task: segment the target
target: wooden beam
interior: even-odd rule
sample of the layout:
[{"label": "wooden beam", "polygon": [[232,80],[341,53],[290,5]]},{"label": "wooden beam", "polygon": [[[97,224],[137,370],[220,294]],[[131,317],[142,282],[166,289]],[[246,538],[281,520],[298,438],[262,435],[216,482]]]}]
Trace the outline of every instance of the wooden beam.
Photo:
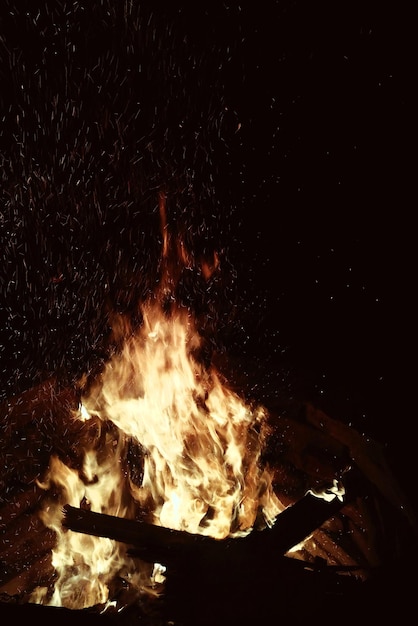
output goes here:
[{"label": "wooden beam", "polygon": [[66,505],[64,509],[63,525],[70,530],[87,534],[106,537],[128,544],[132,546],[131,553],[146,561],[176,564],[181,557],[193,555],[193,558],[206,557],[218,559],[224,553],[233,558],[243,558],[250,553],[269,554],[273,550],[277,556],[283,555],[297,544],[301,542],[344,506],[344,502],[336,497],[329,502],[308,492],[304,497],[286,508],[277,518],[274,525],[261,531],[254,530],[245,537],[219,540],[204,536],[157,526],[147,523],[103,514]]}]

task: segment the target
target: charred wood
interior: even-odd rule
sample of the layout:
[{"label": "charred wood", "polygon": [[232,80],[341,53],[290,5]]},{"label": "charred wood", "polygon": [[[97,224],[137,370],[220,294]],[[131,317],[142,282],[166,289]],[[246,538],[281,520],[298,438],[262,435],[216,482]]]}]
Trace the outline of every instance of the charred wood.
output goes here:
[{"label": "charred wood", "polygon": [[388,462],[383,445],[369,437],[362,435],[352,427],[332,418],[321,410],[308,403],[306,407],[306,421],[336,441],[344,445],[349,451],[350,457],[362,473],[379,491],[388,502],[406,517],[406,518],[418,537],[418,521],[414,511],[397,479],[396,479]]},{"label": "charred wood", "polygon": [[42,551],[39,557],[34,554],[29,558],[30,562],[27,562],[22,568],[22,562],[13,570],[9,568],[2,577],[5,580],[0,583],[0,596],[2,595],[6,598],[19,598],[19,602],[24,602],[29,601],[31,592],[37,587],[46,587],[50,586],[55,578],[55,570],[52,564],[51,545]]},{"label": "charred wood", "polygon": [[35,482],[30,485],[20,485],[14,488],[9,488],[7,492],[0,499],[0,534],[9,529],[9,525],[13,523],[18,517],[26,513],[32,513],[39,505],[46,493],[38,487]]},{"label": "charred wood", "polygon": [[219,540],[208,537],[152,525],[145,522],[139,522],[75,508],[68,505],[64,507],[63,525],[73,531],[100,536],[104,536],[133,546],[131,553],[145,560],[174,564],[185,556],[196,558],[232,558],[245,557],[245,555],[283,555],[294,546],[306,538],[330,517],[342,508],[343,504],[336,496],[330,503],[309,493],[294,504],[289,506],[279,515],[271,528],[260,531],[253,531],[244,537]]},{"label": "charred wood", "polygon": [[24,572],[32,569],[36,570],[36,565],[39,559],[50,554],[56,543],[56,535],[54,531],[43,526],[38,532],[24,535],[18,542],[17,546],[13,543],[7,544],[4,548],[2,555],[0,555],[0,589],[12,579]]}]

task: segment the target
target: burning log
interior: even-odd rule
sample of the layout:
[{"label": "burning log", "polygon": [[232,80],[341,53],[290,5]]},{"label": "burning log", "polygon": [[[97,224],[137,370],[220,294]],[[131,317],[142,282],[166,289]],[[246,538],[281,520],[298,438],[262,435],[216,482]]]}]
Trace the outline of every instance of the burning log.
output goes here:
[{"label": "burning log", "polygon": [[75,460],[76,452],[72,450],[72,444],[79,436],[82,424],[71,418],[77,406],[77,393],[75,389],[64,388],[60,389],[55,380],[48,380],[0,405],[2,424],[2,437],[0,441],[0,462],[4,470],[0,479],[0,593],[12,596],[19,595],[26,598],[37,585],[50,584],[55,572],[51,560],[51,552],[56,543],[56,533],[44,525],[39,515],[51,494],[47,492],[37,483],[48,466],[51,451],[56,451],[66,458]]},{"label": "burning log", "polygon": [[15,559],[11,562],[0,561],[2,568],[2,572],[0,590],[0,594],[6,595],[12,597],[20,597],[22,601],[28,599],[32,590],[39,586],[49,586],[54,579],[55,575],[55,571],[52,565],[51,552],[56,542],[56,537],[51,531],[47,530],[26,546],[24,554]]},{"label": "burning log", "polygon": [[[22,552],[22,550],[29,537],[39,537],[39,535],[47,530],[41,520],[37,515],[33,515],[29,513],[25,513],[18,517],[16,521],[9,526],[7,535],[5,540],[0,542],[0,560],[11,560],[12,556],[15,560]],[[9,540],[11,536],[13,540]]]},{"label": "burning log", "polygon": [[11,595],[24,593],[36,586],[41,581],[52,580],[54,573],[51,562],[51,551],[56,542],[56,533],[45,526],[39,516],[39,512],[45,500],[46,494],[35,482],[25,488],[20,485],[8,491],[7,500],[0,509],[0,593]]},{"label": "burning log", "polygon": [[[77,455],[75,442],[79,440],[83,427],[81,422],[71,419],[78,406],[78,391],[73,388],[60,388],[55,379],[49,379],[35,387],[30,389],[0,405],[2,436],[0,440],[0,463],[4,470],[0,478],[0,487],[4,486],[5,500],[14,501],[15,496],[7,497],[7,493],[20,486],[26,489],[28,485],[34,484],[47,468],[52,450],[74,462]],[[0,507],[2,499],[0,495]]]},{"label": "burning log", "polygon": [[[269,413],[269,428],[264,432],[266,447],[259,464],[268,466],[272,473],[274,491],[285,508],[271,527],[253,531],[245,537],[218,539],[170,529],[140,521],[152,510],[147,501],[134,500],[130,488],[140,489],[143,478],[144,451],[138,440],[125,434],[106,414],[102,420],[94,411],[84,421],[74,418],[74,410],[79,407],[77,392],[73,390],[61,394],[51,390],[54,383],[50,382],[12,402],[6,414],[4,444],[0,451],[7,455],[18,442],[18,456],[8,461],[7,488],[0,511],[0,552],[4,559],[0,581],[0,592],[19,596],[23,602],[38,585],[51,590],[56,574],[51,561],[51,551],[56,548],[56,534],[33,519],[51,503],[59,510],[65,503],[63,525],[68,529],[95,536],[111,538],[128,546],[129,567],[139,567],[139,560],[151,563],[160,562],[168,566],[167,593],[175,604],[181,602],[186,586],[199,597],[201,584],[210,593],[223,593],[223,587],[237,590],[239,583],[231,583],[230,579],[254,581],[254,572],[260,573],[259,587],[278,576],[299,581],[307,566],[316,572],[318,562],[330,575],[332,566],[353,574],[352,578],[364,580],[370,568],[381,564],[378,540],[383,531],[373,511],[374,495],[380,496],[379,486],[386,487],[385,498],[396,505],[399,501],[390,496],[387,485],[393,484],[390,469],[373,455],[368,459],[368,446],[358,446],[344,426],[308,406],[304,414],[284,417]],[[107,507],[116,493],[129,508],[125,518],[96,513],[81,507],[88,506],[88,490],[93,496],[95,487],[108,484],[107,471],[129,479],[120,484],[104,501]],[[331,482],[336,475],[347,479],[345,497],[328,502],[308,492]],[[59,486],[51,464],[54,457],[67,466],[68,475],[76,478],[80,490],[75,499]],[[40,451],[41,459],[35,466],[24,462],[24,450],[27,445]],[[250,448],[259,433],[255,427],[247,441]],[[91,465],[84,467],[82,458],[85,451],[95,453],[87,458]],[[45,480],[42,471],[49,460],[50,480]],[[196,441],[189,437],[188,444],[192,451]],[[370,497],[369,485],[379,489]],[[196,581],[190,581],[191,572],[196,572]],[[308,536],[309,542],[295,549]],[[40,419],[39,434],[35,427]],[[28,426],[32,436],[26,437]],[[92,457],[98,462],[91,466]],[[245,582],[243,588],[250,592]]]},{"label": "burning log", "polygon": [[[0,588],[0,598],[2,597],[6,600],[12,598],[21,598],[21,602],[26,601],[29,597],[28,591],[36,588],[50,585],[54,579],[55,573],[51,560],[51,545],[45,552],[38,557],[36,554],[31,555],[31,559],[30,564],[26,563],[24,567],[18,567],[15,572],[10,568],[4,572],[3,578],[4,580]],[[17,572],[18,568],[21,571]]]},{"label": "burning log", "polygon": [[364,437],[352,427],[333,419],[321,410],[308,403],[306,407],[306,418],[307,422],[342,444],[349,450],[350,456],[362,473],[398,511],[402,511],[413,529],[418,533],[418,521],[402,488],[391,471],[382,445],[378,442],[369,437]]},{"label": "burning log", "polygon": [[157,526],[140,521],[120,518],[77,508],[68,505],[64,507],[63,526],[74,531],[113,539],[134,546],[129,553],[153,562],[178,565],[179,560],[183,560],[185,555],[196,559],[230,558],[234,559],[239,555],[267,555],[283,555],[296,545],[301,542],[344,506],[343,498],[334,497],[329,502],[308,492],[304,497],[285,509],[277,518],[273,526],[263,531],[253,531],[245,537],[236,538],[218,539]]},{"label": "burning log", "polygon": [[[236,623],[237,615],[241,615],[240,623],[246,623],[248,609],[254,612],[254,605],[248,606],[248,598],[256,595],[261,599],[266,594],[276,597],[280,587],[285,594],[287,588],[300,589],[309,598],[314,599],[316,593],[324,592],[324,585],[335,593],[335,573],[327,566],[328,576],[312,573],[318,571],[315,564],[307,577],[306,563],[287,557],[287,551],[308,536],[326,521],[339,513],[352,498],[351,486],[344,499],[335,497],[329,501],[309,493],[283,511],[277,518],[273,527],[253,531],[244,537],[217,539],[152,525],[144,522],[119,518],[69,506],[64,507],[63,525],[72,531],[108,537],[129,544],[128,556],[146,561],[162,563],[167,566],[167,579],[164,593],[165,603],[162,609],[167,618],[178,617],[185,624],[197,623],[202,624],[211,623],[212,615],[222,614],[222,623]],[[352,559],[341,549],[337,552],[333,549],[332,539],[325,534],[322,543],[333,556],[336,570],[357,574],[359,569],[358,563]],[[262,615],[268,605],[257,602],[257,619]],[[361,578],[350,578],[339,588],[338,593]],[[211,617],[201,615],[202,606],[211,606]],[[228,597],[228,609],[225,605],[225,592]]]}]

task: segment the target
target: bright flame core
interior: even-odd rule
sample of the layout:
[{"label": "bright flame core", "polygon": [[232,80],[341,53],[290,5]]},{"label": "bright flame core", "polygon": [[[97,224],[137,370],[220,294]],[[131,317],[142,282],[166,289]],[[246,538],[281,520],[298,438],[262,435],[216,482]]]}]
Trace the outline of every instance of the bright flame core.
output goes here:
[{"label": "bright flame core", "polygon": [[[273,492],[271,474],[260,462],[267,431],[264,407],[252,408],[228,387],[214,367],[208,368],[202,365],[197,356],[201,341],[188,310],[176,308],[167,315],[156,299],[143,306],[143,323],[137,333],[125,327],[125,340],[120,351],[114,355],[95,384],[84,396],[76,419],[102,425],[102,432],[85,445],[82,469],[70,468],[54,456],[51,460],[49,472],[43,485],[45,489],[58,488],[61,496],[42,513],[45,524],[57,531],[57,545],[53,552],[53,564],[58,575],[52,595],[46,588],[36,589],[31,601],[77,608],[110,603],[112,581],[117,577],[125,581],[140,594],[156,594],[164,578],[161,568],[143,563],[138,572],[138,564],[126,557],[126,547],[110,540],[62,530],[62,505],[87,506],[93,511],[131,518],[140,510],[146,512],[153,524],[219,538],[248,534],[260,518],[270,526],[283,507]],[[142,481],[133,481],[125,468],[128,442],[134,442],[139,453],[136,463],[142,468]]]},{"label": "bright flame core", "polygon": [[131,336],[125,343],[121,352],[108,365],[103,374],[99,388],[83,399],[83,405],[89,413],[111,421],[127,436],[136,439],[145,449],[143,482],[140,487],[131,484],[133,497],[141,504],[152,504],[154,524],[220,538],[252,529],[259,508],[263,509],[267,523],[271,523],[279,511],[277,499],[273,495],[270,476],[259,465],[265,433],[264,410],[260,407],[252,410],[235,394],[223,385],[216,370],[203,367],[193,355],[199,347],[200,341],[187,310],[178,310],[167,317],[154,302],[143,309],[143,324],[139,333]]},{"label": "bright flame core", "polygon": [[[107,364],[101,376],[84,395],[76,419],[101,425],[97,434],[83,442],[84,461],[82,468],[70,468],[53,456],[43,488],[59,490],[59,496],[42,514],[44,523],[57,532],[57,545],[53,552],[53,564],[58,575],[53,591],[41,588],[33,592],[32,601],[78,608],[112,603],[112,589],[115,579],[124,581],[140,596],[157,595],[164,580],[164,565],[133,562],[126,554],[126,547],[107,539],[79,534],[62,528],[62,508],[66,503],[76,507],[87,506],[93,511],[128,518],[146,514],[155,525],[220,538],[248,534],[260,519],[269,526],[284,508],[274,493],[270,471],[262,467],[261,458],[267,433],[267,414],[263,407],[251,407],[226,385],[214,367],[204,367],[197,357],[202,340],[195,328],[190,311],[176,306],[172,291],[180,267],[189,267],[193,261],[180,239],[170,240],[167,222],[165,195],[159,194],[159,207],[163,239],[162,258],[162,273],[159,293],[142,306],[142,326],[135,332],[124,319],[118,331],[123,340],[122,347]],[[142,469],[141,480],[133,480],[127,468],[127,451],[131,442],[137,452],[136,465]],[[215,252],[213,261],[201,260],[200,267],[203,276],[207,281],[219,267],[219,258]],[[169,298],[171,305],[170,312],[161,304]]]}]

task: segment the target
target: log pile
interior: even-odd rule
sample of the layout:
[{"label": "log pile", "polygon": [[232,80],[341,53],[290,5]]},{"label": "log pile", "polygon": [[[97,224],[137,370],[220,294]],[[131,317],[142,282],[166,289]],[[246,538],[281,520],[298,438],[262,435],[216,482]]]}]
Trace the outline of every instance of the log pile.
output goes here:
[{"label": "log pile", "polygon": [[[69,507],[65,511],[64,524],[75,531],[111,537],[126,544],[127,554],[133,559],[165,562],[169,568],[163,611],[152,623],[168,623],[173,617],[181,623],[213,623],[213,611],[220,611],[233,624],[234,602],[248,608],[248,595],[275,596],[280,585],[285,599],[297,589],[322,607],[319,596],[340,598],[342,589],[351,592],[374,578],[374,573],[402,557],[407,546],[415,545],[417,534],[415,519],[378,443],[369,441],[351,428],[331,418],[310,404],[297,404],[292,415],[270,414],[271,432],[264,459],[274,469],[275,491],[288,507],[273,527],[252,533],[245,538],[219,541],[152,526],[146,522],[146,512],[139,510],[135,520],[120,520]],[[79,389],[61,389],[55,380],[50,380],[5,404],[1,409],[0,463],[2,467],[0,498],[0,599],[3,606],[25,605],[33,589],[55,580],[50,554],[56,540],[54,532],[43,525],[38,513],[52,494],[38,486],[54,454],[71,467],[80,468],[83,443],[94,441],[100,446],[99,427],[73,419],[79,403]],[[347,493],[342,503],[337,497],[329,504],[308,493],[329,484],[337,476],[346,478]],[[212,606],[211,617],[200,614],[203,598]],[[308,535],[312,538],[308,547],[292,548]],[[271,602],[264,607],[257,602],[257,616],[270,609]],[[226,589],[231,600],[226,611],[223,603]],[[138,468],[128,467],[134,478]],[[281,614],[286,611],[282,598]]]},{"label": "log pile", "polygon": [[[76,391],[67,389],[59,391],[53,379],[34,389],[29,390],[5,403],[1,408],[0,462],[2,469],[0,480],[0,575],[1,593],[12,596],[17,596],[49,579],[54,574],[51,562],[51,550],[56,541],[55,533],[43,525],[39,513],[47,495],[37,482],[47,468],[52,450],[67,458],[75,455],[75,446],[80,425],[70,419],[71,412],[77,405]],[[69,428],[73,429],[71,437],[65,437]]]}]

